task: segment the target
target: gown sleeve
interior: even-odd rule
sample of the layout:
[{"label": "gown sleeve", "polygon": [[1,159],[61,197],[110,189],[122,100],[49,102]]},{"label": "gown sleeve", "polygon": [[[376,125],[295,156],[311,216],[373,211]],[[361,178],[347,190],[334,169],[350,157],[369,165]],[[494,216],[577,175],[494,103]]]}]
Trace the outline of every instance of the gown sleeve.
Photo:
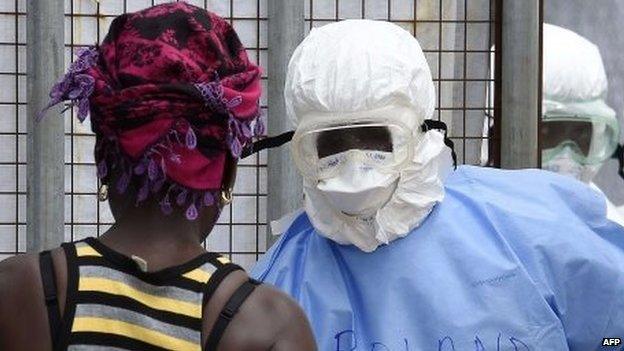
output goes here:
[{"label": "gown sleeve", "polygon": [[602,350],[602,338],[624,337],[624,228],[611,221],[605,221],[604,225],[591,231],[581,231],[576,237],[572,237],[566,242],[553,241],[552,244],[541,248],[543,253],[545,282],[552,292],[552,304],[564,327],[570,350]]},{"label": "gown sleeve", "polygon": [[[624,338],[624,227],[606,218],[606,198],[584,184],[560,175],[536,174],[533,182],[518,180],[517,184],[525,185],[514,189],[507,189],[507,194],[513,198],[504,209],[497,208],[497,225],[504,230],[509,243],[540,290],[545,300],[561,322],[571,351],[603,350],[602,344],[603,338]],[[487,203],[489,189],[481,187],[481,191]],[[521,213],[531,212],[532,216],[517,216]]]}]

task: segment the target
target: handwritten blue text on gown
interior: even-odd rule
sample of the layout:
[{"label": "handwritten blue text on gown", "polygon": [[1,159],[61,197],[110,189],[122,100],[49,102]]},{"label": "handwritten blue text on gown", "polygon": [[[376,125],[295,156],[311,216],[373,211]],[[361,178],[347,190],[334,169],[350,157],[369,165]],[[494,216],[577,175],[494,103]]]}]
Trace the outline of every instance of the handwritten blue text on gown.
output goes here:
[{"label": "handwritten blue text on gown", "polygon": [[509,171],[463,166],[452,173],[446,181],[446,196],[421,226],[406,237],[367,254],[352,246],[339,245],[317,234],[304,213],[298,217],[287,231],[254,268],[253,275],[284,290],[301,304],[311,321],[320,350],[390,350],[394,351],[431,350],[437,351],[568,350],[601,350],[602,337],[624,337],[624,228],[605,219],[605,201],[600,195],[578,182],[555,174],[537,170]]}]

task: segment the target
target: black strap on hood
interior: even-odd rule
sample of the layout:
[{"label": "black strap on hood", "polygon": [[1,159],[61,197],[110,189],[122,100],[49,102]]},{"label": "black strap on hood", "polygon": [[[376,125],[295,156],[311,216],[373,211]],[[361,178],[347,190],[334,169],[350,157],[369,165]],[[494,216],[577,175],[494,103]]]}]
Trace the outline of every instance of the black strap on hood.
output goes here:
[{"label": "black strap on hood", "polygon": [[444,137],[444,141],[445,145],[451,149],[451,153],[453,161],[454,168],[457,169],[457,157],[456,153],[454,149],[454,143],[447,135],[448,130],[447,126],[444,122],[436,120],[426,119],[421,126],[421,131],[424,133],[430,130],[434,129],[438,130],[443,131]]}]

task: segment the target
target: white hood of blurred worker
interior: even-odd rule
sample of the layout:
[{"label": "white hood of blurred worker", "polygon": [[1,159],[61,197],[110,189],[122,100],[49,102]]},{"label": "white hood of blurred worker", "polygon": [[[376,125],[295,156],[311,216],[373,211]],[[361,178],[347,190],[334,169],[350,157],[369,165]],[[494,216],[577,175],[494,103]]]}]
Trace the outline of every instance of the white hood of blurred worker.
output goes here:
[{"label": "white hood of blurred worker", "polygon": [[333,206],[326,192],[319,190],[318,182],[304,177],[305,209],[314,227],[323,235],[341,244],[352,244],[367,252],[373,251],[379,246],[406,235],[426,218],[435,204],[444,198],[443,180],[451,169],[452,162],[449,149],[444,144],[444,137],[440,132],[432,130],[424,133],[420,130],[421,124],[433,115],[436,97],[429,67],[419,44],[411,34],[398,26],[387,22],[366,20],[346,20],[314,29],[295,51],[289,65],[284,94],[288,116],[297,127],[297,133],[314,126],[339,122],[348,124],[359,123],[361,118],[400,123],[408,128],[414,143],[409,160],[396,173],[396,181],[388,186],[395,187],[386,203],[373,214],[365,218],[346,215]]}]

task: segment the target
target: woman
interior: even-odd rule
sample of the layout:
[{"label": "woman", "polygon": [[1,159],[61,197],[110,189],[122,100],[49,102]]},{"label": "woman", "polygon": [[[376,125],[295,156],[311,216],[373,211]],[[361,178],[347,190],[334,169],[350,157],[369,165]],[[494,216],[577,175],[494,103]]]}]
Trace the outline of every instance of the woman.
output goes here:
[{"label": "woman", "polygon": [[101,46],[82,51],[65,76],[52,90],[50,106],[69,100],[78,107],[78,117],[83,121],[90,110],[92,128],[96,135],[95,153],[102,201],[108,198],[116,222],[105,234],[37,255],[23,255],[0,263],[0,315],[7,317],[0,320],[0,350],[314,350],[315,346],[308,323],[298,305],[283,294],[250,279],[240,268],[219,255],[206,252],[201,244],[213,227],[223,206],[230,201],[237,160],[253,137],[263,132],[259,121],[260,69],[250,62],[236,34],[226,21],[200,8],[180,2],[157,6],[116,18]]}]

